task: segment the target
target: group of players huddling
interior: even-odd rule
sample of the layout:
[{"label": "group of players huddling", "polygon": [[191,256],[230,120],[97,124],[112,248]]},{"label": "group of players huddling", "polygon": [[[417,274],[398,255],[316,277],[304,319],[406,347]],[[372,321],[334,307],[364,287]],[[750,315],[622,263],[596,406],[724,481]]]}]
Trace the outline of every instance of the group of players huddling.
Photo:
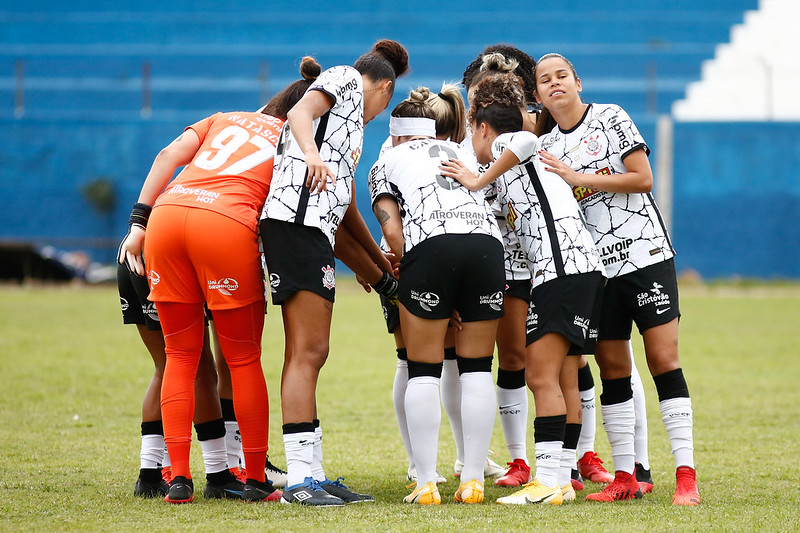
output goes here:
[{"label": "group of players huddling", "polygon": [[[640,331],[676,466],[675,505],[698,505],[700,500],[694,467],[692,406],[678,356],[678,293],[672,245],[654,201],[647,146],[630,117],[617,105],[582,102],[581,81],[569,59],[550,53],[536,60],[511,45],[488,46],[463,72],[469,111],[457,86],[446,85],[436,94],[420,86],[392,110],[387,141],[367,177],[372,206],[385,238],[379,247],[355,205],[354,174],[360,157],[365,125],[388,106],[398,78],[408,71],[408,52],[396,41],[382,40],[353,64],[324,70],[309,57],[300,65],[303,78],[280,93],[258,112],[219,113],[192,125],[157,156],[132,213],[129,232],[120,246],[120,293],[129,281],[144,287],[124,293],[129,313],[146,310],[125,322],[156,324],[139,327],[157,366],[143,409],[142,466],[135,493],[181,504],[194,500],[189,458],[193,415],[206,466],[206,497],[330,506],[374,500],[327,476],[322,465],[322,433],[315,400],[316,381],[327,357],[335,288],[335,257],[352,269],[364,287],[379,293],[389,332],[395,335],[398,360],[393,397],[413,490],[403,501],[421,505],[441,504],[437,453],[442,401],[451,423],[457,454],[453,472],[460,480],[454,502],[483,503],[485,477],[518,490],[496,500],[502,504],[557,504],[574,499],[586,480],[604,485],[585,499],[602,502],[639,498],[652,489],[641,383],[633,364],[630,337],[634,321]],[[281,309],[286,335],[281,397],[286,473],[274,468],[267,458],[268,402],[260,357],[266,291]],[[594,451],[594,386],[585,355],[594,355],[602,380],[601,411],[616,472],[607,473]],[[511,460],[504,469],[491,460],[489,445],[498,406]],[[527,456],[528,387],[535,398],[534,463]],[[213,324],[220,378],[218,397],[205,323]],[[164,481],[165,443],[171,465],[169,483]],[[495,345],[498,353],[497,388],[491,374]],[[235,448],[237,425],[241,433],[241,452]],[[582,425],[582,410],[592,418]]]}]

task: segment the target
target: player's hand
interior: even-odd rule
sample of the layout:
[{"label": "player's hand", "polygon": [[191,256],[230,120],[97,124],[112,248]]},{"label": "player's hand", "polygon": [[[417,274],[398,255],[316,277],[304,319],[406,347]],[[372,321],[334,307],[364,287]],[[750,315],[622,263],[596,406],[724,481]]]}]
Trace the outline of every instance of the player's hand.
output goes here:
[{"label": "player's hand", "polygon": [[542,161],[545,165],[545,170],[557,174],[566,182],[571,186],[575,187],[583,185],[581,181],[583,175],[575,171],[564,162],[559,159],[548,152],[541,150],[538,153],[540,161]]},{"label": "player's hand", "polygon": [[452,158],[441,162],[440,171],[443,176],[455,179],[464,186],[469,186],[479,179],[479,175],[469,170],[463,162],[454,158]]},{"label": "player's hand", "polygon": [[360,275],[356,274],[356,279],[359,284],[364,288],[365,292],[370,293],[372,290],[371,286],[363,279]]},{"label": "player's hand", "polygon": [[143,248],[145,236],[145,229],[136,223],[130,226],[127,234],[119,246],[117,257],[117,263],[126,265],[130,271],[141,276],[145,276],[145,270],[142,258]]},{"label": "player's hand", "polygon": [[336,183],[336,177],[327,164],[322,159],[318,152],[306,155],[306,164],[308,168],[308,172],[306,180],[306,186],[313,192],[319,193],[327,189],[328,179],[330,177],[332,188]]},{"label": "player's hand", "polygon": [[449,326],[455,328],[456,331],[461,331],[463,328],[462,320],[458,311],[454,310],[451,317],[449,322]]}]

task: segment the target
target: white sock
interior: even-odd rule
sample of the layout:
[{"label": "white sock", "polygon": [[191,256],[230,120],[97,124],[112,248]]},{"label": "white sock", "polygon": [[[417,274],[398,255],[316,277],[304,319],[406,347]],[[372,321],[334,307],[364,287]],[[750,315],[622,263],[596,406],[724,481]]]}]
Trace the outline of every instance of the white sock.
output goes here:
[{"label": "white sock", "polygon": [[635,462],[640,463],[645,470],[650,470],[648,447],[648,429],[645,394],[642,381],[637,369],[632,359],[632,369],[631,382],[633,395],[635,416],[635,435],[634,439],[635,453]]},{"label": "white sock", "polygon": [[321,482],[326,480],[326,476],[322,464],[323,460],[322,447],[322,430],[320,426],[316,426],[314,433],[314,440],[312,466],[312,475],[314,479]]},{"label": "white sock", "polygon": [[461,404],[464,446],[464,466],[461,476],[461,483],[474,479],[484,482],[484,467],[489,448],[495,417],[495,398],[493,378],[491,372],[465,372],[460,376],[461,388]]},{"label": "white sock", "polygon": [[150,434],[146,435],[142,435],[141,449],[140,454],[140,468],[147,469],[154,469],[162,467],[165,454],[165,447],[163,435],[155,434]]},{"label": "white sock", "polygon": [[291,487],[303,483],[306,477],[312,477],[312,466],[315,436],[314,431],[285,434],[283,436],[287,466],[287,487]]},{"label": "white sock", "polygon": [[561,452],[559,473],[558,478],[558,482],[559,486],[564,486],[571,483],[572,470],[576,467],[576,450],[574,449],[562,448]]},{"label": "white sock", "polygon": [[526,435],[528,424],[528,408],[529,402],[527,386],[514,389],[496,388],[496,394],[500,418],[504,434],[511,460],[522,459],[529,465],[526,449]]},{"label": "white sock", "polygon": [[[162,468],[166,468],[171,466],[171,463],[167,448],[165,443],[164,447],[163,454]],[[163,435],[162,438],[163,440]]]},{"label": "white sock", "polygon": [[428,482],[435,482],[438,446],[438,437],[441,420],[441,409],[439,405],[440,379],[432,376],[420,376],[409,379],[405,397],[405,409],[407,420],[410,440],[417,472],[417,486],[421,487]]},{"label": "white sock", "polygon": [[694,468],[693,451],[693,411],[690,397],[679,397],[666,400],[660,402],[660,408],[675,461],[676,467],[687,466]]},{"label": "white sock", "polygon": [[454,439],[456,449],[457,459],[463,463],[464,455],[463,428],[461,414],[461,386],[458,371],[456,359],[444,359],[441,381],[441,401],[450,424]]},{"label": "white sock", "polygon": [[225,443],[225,436],[213,439],[205,440],[200,442],[205,469],[206,474],[210,474],[220,472],[227,469],[227,455]]},{"label": "white sock", "polygon": [[594,451],[594,447],[596,431],[596,410],[595,387],[588,388],[590,389],[580,391],[582,415],[582,426],[577,448],[577,456],[582,458],[585,453]]},{"label": "white sock", "polygon": [[244,468],[244,464],[241,437],[238,422],[234,420],[234,421],[224,421],[226,432],[225,439],[225,443],[227,458],[227,465],[229,469],[236,468]]},{"label": "white sock", "polygon": [[635,455],[634,444],[634,429],[635,423],[634,402],[632,398],[624,402],[611,405],[601,405],[602,415],[606,432],[610,443],[614,469],[616,471],[622,471],[632,474],[634,470]]},{"label": "white sock", "polygon": [[561,459],[561,453],[563,445],[563,441],[544,441],[535,443],[536,465],[535,479],[539,480],[542,484],[548,487],[559,487],[559,474]]},{"label": "white sock", "polygon": [[409,439],[408,428],[405,411],[405,394],[408,381],[408,366],[406,360],[398,359],[396,369],[392,392],[393,394],[393,403],[402,442],[408,456],[409,470],[415,468],[412,451]]}]

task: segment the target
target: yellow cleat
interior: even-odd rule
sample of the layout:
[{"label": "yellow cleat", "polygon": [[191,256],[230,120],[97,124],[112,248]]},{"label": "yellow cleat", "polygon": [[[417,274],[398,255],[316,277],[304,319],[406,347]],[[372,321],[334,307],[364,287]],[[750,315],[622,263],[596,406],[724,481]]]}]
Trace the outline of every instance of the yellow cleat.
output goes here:
[{"label": "yellow cleat", "polygon": [[441,498],[437,487],[434,482],[429,482],[421,487],[417,486],[412,493],[405,497],[403,501],[406,503],[413,503],[423,505],[441,505]]},{"label": "yellow cleat", "polygon": [[543,503],[553,505],[559,505],[563,503],[562,487],[548,487],[543,484],[539,480],[535,479],[530,483],[526,484],[522,489],[508,496],[502,497],[497,500],[497,503],[504,504],[514,504],[518,505],[535,504]]},{"label": "yellow cleat", "polygon": [[473,479],[465,483],[461,483],[457,491],[454,496],[454,501],[457,502],[471,504],[484,502],[484,485],[476,479]]}]

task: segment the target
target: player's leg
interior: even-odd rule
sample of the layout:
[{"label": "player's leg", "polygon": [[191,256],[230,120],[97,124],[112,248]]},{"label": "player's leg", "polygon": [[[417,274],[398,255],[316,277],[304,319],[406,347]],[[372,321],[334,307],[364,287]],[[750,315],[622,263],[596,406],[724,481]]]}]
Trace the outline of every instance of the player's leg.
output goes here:
[{"label": "player's leg", "polygon": [[580,435],[582,410],[580,395],[578,387],[578,367],[582,357],[578,355],[568,355],[563,361],[559,379],[561,389],[565,402],[567,419],[565,428],[564,441],[561,454],[559,476],[559,483],[564,501],[570,501],[576,499],[575,490],[572,483],[572,473],[576,465],[577,444]]}]

